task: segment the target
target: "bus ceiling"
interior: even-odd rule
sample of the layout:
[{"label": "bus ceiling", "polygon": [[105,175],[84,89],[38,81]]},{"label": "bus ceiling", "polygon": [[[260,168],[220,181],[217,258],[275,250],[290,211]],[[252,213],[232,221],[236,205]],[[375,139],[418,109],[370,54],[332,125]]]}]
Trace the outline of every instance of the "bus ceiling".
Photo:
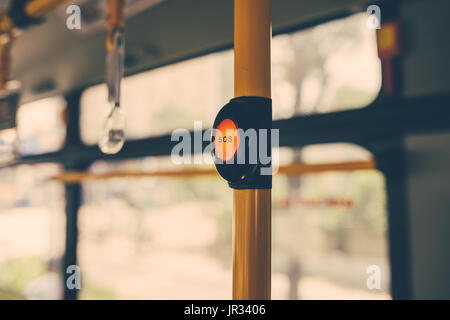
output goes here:
[{"label": "bus ceiling", "polygon": [[[70,2],[54,0],[33,0],[36,4],[30,7],[36,16],[45,16],[42,23],[23,30],[15,42],[12,54],[13,58],[12,77],[23,82],[22,102],[27,102],[52,92],[66,93],[72,90],[86,87],[104,81],[105,34],[104,29],[104,1],[93,1],[79,0]],[[232,47],[233,37],[233,1],[213,0],[141,0],[132,2],[126,12],[127,54],[126,59],[126,75],[132,74],[200,55],[206,53]],[[314,1],[302,0],[278,0],[272,2],[273,34],[299,29],[353,13],[366,11],[368,4],[366,0],[349,0],[345,1],[323,0]],[[70,30],[66,27],[67,7],[72,4],[78,4],[81,9],[81,30]],[[0,9],[7,9],[11,1],[0,1]],[[57,7],[53,9],[53,3],[59,3]]]}]

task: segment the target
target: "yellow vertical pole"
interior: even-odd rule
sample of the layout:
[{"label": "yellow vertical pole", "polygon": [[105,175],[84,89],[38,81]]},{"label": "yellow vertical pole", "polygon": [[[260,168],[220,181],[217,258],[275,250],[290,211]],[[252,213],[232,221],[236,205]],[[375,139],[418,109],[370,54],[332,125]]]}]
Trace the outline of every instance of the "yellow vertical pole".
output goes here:
[{"label": "yellow vertical pole", "polygon": [[[271,189],[258,189],[239,190],[235,189],[233,194],[234,198],[233,227],[233,299],[243,300],[270,299],[271,295]],[[234,0],[234,20],[235,88],[235,97],[246,96],[254,96],[271,98],[270,46],[271,38],[270,0]]]}]

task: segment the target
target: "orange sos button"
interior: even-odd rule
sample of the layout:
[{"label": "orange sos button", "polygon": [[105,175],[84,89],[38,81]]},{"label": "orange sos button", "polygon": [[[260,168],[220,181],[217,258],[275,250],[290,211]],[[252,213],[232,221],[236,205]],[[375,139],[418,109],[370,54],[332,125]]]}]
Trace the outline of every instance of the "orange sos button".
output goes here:
[{"label": "orange sos button", "polygon": [[233,158],[239,146],[240,141],[237,127],[234,121],[230,119],[225,119],[220,122],[216,129],[215,136],[214,144],[215,142],[215,152],[217,157],[221,159],[225,162]]}]

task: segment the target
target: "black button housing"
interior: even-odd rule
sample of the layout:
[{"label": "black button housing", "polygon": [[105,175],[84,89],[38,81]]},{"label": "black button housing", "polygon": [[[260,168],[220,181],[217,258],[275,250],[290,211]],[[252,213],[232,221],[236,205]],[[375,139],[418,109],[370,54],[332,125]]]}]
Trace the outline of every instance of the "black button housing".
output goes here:
[{"label": "black button housing", "polygon": [[[237,150],[232,158],[225,162],[220,159],[213,148],[212,153],[218,173],[228,182],[230,187],[236,189],[271,189],[272,179],[272,175],[261,175],[261,167],[271,167],[271,162],[263,164],[260,158],[260,152],[259,129],[267,129],[267,145],[265,150],[269,158],[271,159],[271,138],[270,140],[272,125],[272,100],[268,98],[244,96],[233,99],[220,110],[214,122],[213,128],[216,129],[223,120],[230,119],[234,122],[238,129],[240,142]],[[251,142],[245,134],[248,129],[255,129],[258,139]],[[250,151],[254,151],[256,147],[257,150],[256,163],[250,155]],[[245,157],[238,163],[237,158],[238,154],[244,151]],[[211,141],[214,147],[215,132],[212,132]],[[250,143],[257,143],[257,146],[250,145]],[[245,148],[245,150],[240,149]]]}]

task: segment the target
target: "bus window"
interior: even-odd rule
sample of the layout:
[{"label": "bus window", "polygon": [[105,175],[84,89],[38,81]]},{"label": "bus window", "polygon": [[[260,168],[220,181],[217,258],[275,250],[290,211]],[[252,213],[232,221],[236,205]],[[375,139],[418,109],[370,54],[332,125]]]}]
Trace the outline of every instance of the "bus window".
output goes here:
[{"label": "bus window", "polygon": [[[126,135],[128,139],[136,139],[166,134],[177,128],[193,129],[194,121],[202,121],[204,127],[212,125],[218,106],[225,104],[232,95],[233,76],[232,71],[233,56],[231,51],[225,51],[200,57],[127,77],[122,82],[122,103],[127,120]],[[81,113],[80,117],[81,137],[85,144],[96,144],[102,128],[104,120],[109,110],[109,106],[105,98],[107,90],[106,85],[102,84],[87,89],[83,94],[81,101]]]},{"label": "bus window", "polygon": [[14,159],[15,155],[16,147],[17,133],[16,129],[12,128],[13,129],[8,129],[0,130],[0,163],[5,163]]},{"label": "bus window", "polygon": [[[332,21],[313,28],[274,37],[272,50],[273,74],[272,78],[274,119],[287,118],[297,114],[320,113],[363,107],[369,104],[378,94],[381,84],[381,72],[379,60],[377,56],[375,32],[365,27],[366,14],[357,14],[346,18]],[[203,128],[210,128],[219,107],[233,97],[233,50],[227,50],[223,52],[210,54],[127,77],[123,80],[122,103],[127,120],[126,133],[127,139],[131,140],[166,134],[177,128],[194,129],[194,121],[201,121]],[[105,83],[88,88],[82,95],[80,121],[82,142],[91,145],[97,143],[103,127],[103,122],[109,111],[109,105],[105,98],[107,93]]]},{"label": "bus window", "polygon": [[272,55],[273,75],[272,80],[274,107],[274,118],[288,118],[293,115],[300,114],[323,113],[364,107],[371,103],[377,96],[381,86],[381,66],[377,55],[376,32],[366,27],[366,14],[356,14],[349,17],[322,24],[312,28],[275,37],[273,42]]},{"label": "bus window", "polygon": [[48,152],[53,152],[59,150],[64,144],[66,132],[66,125],[64,115],[66,104],[64,98],[60,96],[56,96],[39,100],[21,105],[18,109],[17,114],[17,129],[19,145],[19,152],[23,155],[27,155],[40,154]]},{"label": "bus window", "polygon": [[[88,181],[83,183],[84,203],[80,212],[80,266],[83,271],[85,281],[80,298],[154,299],[228,299],[230,295],[232,228],[232,192],[213,170],[211,175],[192,177],[135,177]],[[274,299],[389,299],[389,262],[387,256],[385,190],[383,175],[374,169],[343,172],[327,172],[298,175],[277,174],[274,178],[273,215],[272,295]],[[300,157],[306,163],[373,161],[371,154],[361,147],[349,144],[332,144],[305,147],[301,150],[286,148],[280,150],[280,162],[285,166]],[[97,161],[90,168],[91,173],[154,171],[176,169],[168,157],[154,157],[114,162]],[[367,289],[367,268],[373,265],[380,267],[381,276],[380,289],[373,290]]]},{"label": "bus window", "polygon": [[[334,171],[306,173],[301,175],[279,175],[274,178],[273,211],[273,296],[283,299],[390,299],[390,270],[388,256],[386,198],[384,177],[378,170],[357,170],[340,172]],[[281,160],[290,163],[294,158],[298,162],[309,164],[338,163],[360,161],[373,161],[370,153],[361,147],[350,144],[309,145],[301,149],[284,149],[280,152]],[[374,285],[369,281],[374,269],[380,277]]]},{"label": "bus window", "polygon": [[[84,275],[84,282],[80,294],[81,299],[101,298],[106,299],[225,299],[229,298],[231,290],[231,229],[232,191],[215,175],[206,177],[190,178],[173,177],[149,178],[122,178],[87,182],[83,183],[84,203],[80,210],[79,263]],[[102,172],[128,170],[153,170],[173,167],[169,158],[146,158],[113,163],[95,162],[89,171],[98,173]]]},{"label": "bus window", "polygon": [[61,260],[63,256],[65,239],[64,188],[60,183],[48,181],[49,178],[61,172],[60,166],[53,164],[39,164],[35,165],[23,165],[13,168],[0,169],[0,204],[0,299],[7,298],[36,299],[62,299]]}]

